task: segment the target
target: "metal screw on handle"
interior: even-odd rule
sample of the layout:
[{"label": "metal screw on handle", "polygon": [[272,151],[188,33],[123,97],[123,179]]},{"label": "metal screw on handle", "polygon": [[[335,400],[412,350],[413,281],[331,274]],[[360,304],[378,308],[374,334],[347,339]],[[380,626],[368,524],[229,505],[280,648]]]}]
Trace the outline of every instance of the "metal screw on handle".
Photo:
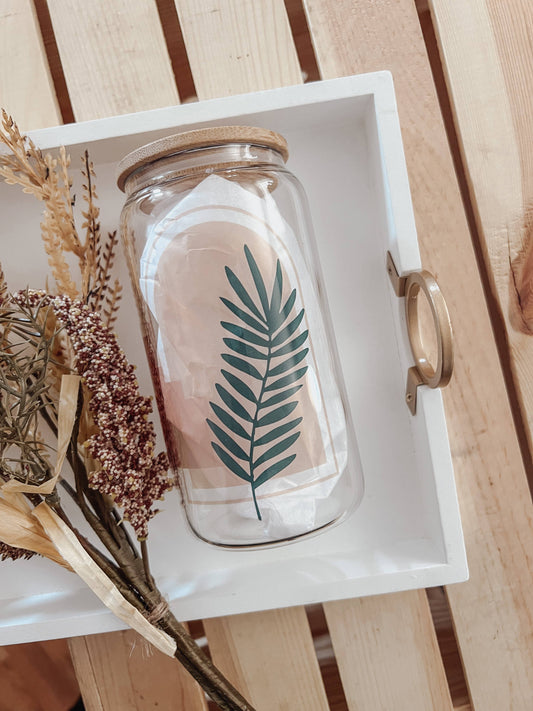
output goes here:
[{"label": "metal screw on handle", "polygon": [[[399,276],[391,255],[387,253],[387,268],[396,296],[405,297],[405,303],[408,334],[415,365],[408,370],[406,393],[406,402],[412,414],[416,414],[417,390],[419,385],[424,384],[431,388],[444,387],[449,383],[453,370],[453,336],[449,314],[444,297],[433,275],[425,270],[413,272],[406,276]],[[432,366],[423,347],[418,314],[418,300],[421,290],[425,295],[431,310],[437,341],[437,363],[435,367]]]}]

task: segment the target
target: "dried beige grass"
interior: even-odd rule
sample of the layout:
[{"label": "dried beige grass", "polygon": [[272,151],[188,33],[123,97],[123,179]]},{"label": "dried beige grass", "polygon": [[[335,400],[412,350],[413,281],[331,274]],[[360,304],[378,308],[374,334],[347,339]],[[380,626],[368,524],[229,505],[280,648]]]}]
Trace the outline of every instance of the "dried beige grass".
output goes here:
[{"label": "dried beige grass", "polygon": [[[83,200],[87,208],[81,211],[83,239],[79,235],[76,225],[70,171],[70,159],[64,147],[60,148],[58,156],[43,155],[30,138],[21,134],[15,121],[2,109],[0,132],[0,140],[7,148],[9,152],[0,154],[0,176],[7,184],[20,186],[24,192],[33,195],[45,205],[41,229],[42,238],[57,291],[72,298],[81,298],[98,310],[115,314],[121,290],[119,284],[108,294],[110,270],[113,265],[117,240],[116,233],[110,234],[102,247],[100,211],[96,203],[95,170],[86,150],[82,158]],[[77,258],[79,269],[79,277],[73,278],[67,259],[69,253]]]}]

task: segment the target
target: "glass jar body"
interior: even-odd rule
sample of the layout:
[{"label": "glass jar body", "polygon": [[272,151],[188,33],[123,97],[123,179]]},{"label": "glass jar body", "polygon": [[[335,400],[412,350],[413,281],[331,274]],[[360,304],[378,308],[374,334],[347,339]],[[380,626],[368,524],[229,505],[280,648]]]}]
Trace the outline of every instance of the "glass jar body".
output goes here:
[{"label": "glass jar body", "polygon": [[264,147],[231,144],[188,151],[158,160],[133,173],[126,183],[128,198],[123,211],[121,229],[169,450],[179,459],[179,481],[188,522],[199,538],[221,546],[271,545],[315,532],[343,518],[361,499],[363,488],[362,474],[322,285],[306,199],[300,183],[285,167],[278,152]]}]

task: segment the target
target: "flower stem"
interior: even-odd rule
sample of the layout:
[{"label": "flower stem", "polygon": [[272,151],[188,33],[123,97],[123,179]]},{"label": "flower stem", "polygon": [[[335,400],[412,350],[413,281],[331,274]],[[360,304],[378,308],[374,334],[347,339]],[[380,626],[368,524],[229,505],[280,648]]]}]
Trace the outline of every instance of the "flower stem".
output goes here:
[{"label": "flower stem", "polygon": [[145,540],[140,541],[142,561],[146,580],[151,589],[154,590],[155,588],[155,583],[150,570],[149,557],[147,543],[146,538]]}]

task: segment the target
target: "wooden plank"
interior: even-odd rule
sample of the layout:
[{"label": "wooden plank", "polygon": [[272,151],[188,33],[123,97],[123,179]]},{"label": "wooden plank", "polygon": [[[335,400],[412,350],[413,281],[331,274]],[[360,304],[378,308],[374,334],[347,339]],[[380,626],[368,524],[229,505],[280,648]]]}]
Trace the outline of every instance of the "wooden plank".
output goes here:
[{"label": "wooden plank", "polygon": [[32,0],[0,0],[0,106],[6,109],[17,121],[23,130],[27,130],[61,124],[61,117],[41,35]]},{"label": "wooden plank", "polygon": [[[521,253],[531,256],[533,241],[531,210],[533,195],[533,162],[531,158],[533,108],[530,99],[533,88],[533,51],[530,34],[533,26],[533,8],[530,2],[518,0],[506,3],[481,0],[477,2],[460,4],[440,0],[430,4],[449,90],[478,230],[490,279],[489,284],[505,329],[512,371],[530,448],[533,423],[533,329],[526,315],[531,306],[532,262],[519,263]],[[529,493],[521,480],[517,487],[510,472],[503,470],[488,481],[494,484],[498,516],[508,523],[501,535],[495,535],[487,543],[498,553],[493,575],[486,582],[482,607],[471,610],[462,590],[451,588],[448,592],[457,632],[461,637],[476,636],[479,651],[469,645],[461,649],[475,709],[531,708],[533,704],[533,607],[531,603],[531,582],[533,566]],[[483,615],[488,605],[503,615],[499,625],[483,623]],[[487,669],[498,669],[499,681],[486,682]],[[527,518],[520,510],[528,508]]]},{"label": "wooden plank", "polygon": [[[301,82],[301,76],[283,2],[278,0],[175,0],[199,98],[203,99]],[[322,681],[304,608],[296,608],[206,620],[204,625],[213,659],[244,694],[248,694],[260,710],[276,711],[294,707],[315,710],[328,708]]]},{"label": "wooden plank", "polygon": [[349,709],[371,709],[375,711],[388,711],[394,708],[427,711],[451,711],[452,704],[432,621],[424,590],[362,599],[325,603],[324,608]]},{"label": "wooden plank", "polygon": [[[387,68],[393,71],[423,261],[424,265],[436,274],[447,298],[453,324],[456,347],[456,370],[445,396],[449,433],[462,512],[471,576],[469,583],[449,587],[448,593],[474,709],[484,710],[533,707],[532,609],[528,601],[533,584],[533,549],[532,504],[488,313],[473,252],[414,3],[410,0],[359,2],[355,13],[350,0],[305,0],[320,67],[325,77]],[[482,64],[478,67],[466,53],[459,58],[465,77],[475,69],[485,76],[494,70]],[[475,22],[465,34],[465,44],[484,46],[483,29]],[[448,2],[447,7],[456,11],[480,4]],[[482,106],[476,107],[472,120],[484,123]],[[485,159],[492,148],[479,140],[479,149]],[[499,113],[501,97],[492,96]],[[471,103],[474,112],[475,93]]]},{"label": "wooden plank", "polygon": [[159,711],[175,711],[180,708],[189,711],[207,711],[207,706],[204,694],[198,685],[176,660],[166,656],[153,648],[135,632],[129,631],[74,638],[69,643],[73,661],[87,711],[117,711],[122,708],[131,711],[146,711],[153,708]]},{"label": "wooden plank", "polygon": [[79,690],[70,657],[66,640],[53,641],[0,647],[0,676],[1,682],[0,711],[68,711],[79,698]]},{"label": "wooden plank", "polygon": [[111,4],[106,0],[48,0],[48,5],[76,121],[105,117],[180,103],[168,53],[154,0],[114,0]]},{"label": "wooden plank", "polygon": [[199,99],[223,96],[301,83],[302,79],[297,56],[283,0],[175,0],[186,47]]},{"label": "wooden plank", "polygon": [[[533,274],[533,211],[533,162],[531,155],[533,108],[529,99],[533,90],[533,50],[529,33],[533,25],[533,5],[527,0],[502,3],[484,0],[459,8],[448,2],[435,2],[433,9],[449,89],[452,99],[458,133],[488,271],[492,294],[499,304],[510,351],[511,365],[531,452],[533,436],[533,303],[531,285]],[[476,42],[469,41],[469,35],[475,28]],[[465,62],[472,63],[471,71],[466,71]]]},{"label": "wooden plank", "polygon": [[303,607],[294,608],[205,620],[204,625],[213,659],[224,673],[251,702],[258,711],[283,711],[290,708],[300,708],[309,711],[328,711],[329,708],[315,652],[307,618]]}]

